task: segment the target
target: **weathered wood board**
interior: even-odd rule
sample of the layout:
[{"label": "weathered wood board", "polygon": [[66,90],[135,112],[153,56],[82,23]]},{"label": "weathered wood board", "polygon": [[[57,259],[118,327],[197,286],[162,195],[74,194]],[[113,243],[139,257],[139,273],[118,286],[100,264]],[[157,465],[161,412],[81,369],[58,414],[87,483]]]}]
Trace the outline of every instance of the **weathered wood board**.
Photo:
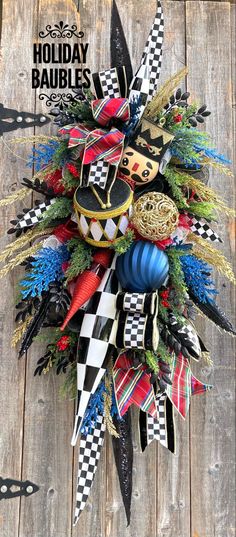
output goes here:
[{"label": "weathered wood board", "polygon": [[[32,377],[40,349],[34,347],[25,359],[17,360],[17,353],[9,345],[10,335],[14,328],[14,299],[16,292],[17,273],[1,281],[0,326],[1,333],[0,388],[1,411],[0,422],[0,475],[17,479],[30,479],[40,486],[40,491],[30,498],[7,500],[0,503],[0,537],[235,537],[234,498],[234,340],[218,331],[213,325],[205,320],[199,322],[201,333],[212,352],[214,363],[212,368],[203,363],[195,369],[195,375],[215,386],[209,395],[193,398],[189,419],[184,422],[177,416],[178,448],[174,458],[160,446],[152,445],[143,456],[138,451],[138,440],[134,434],[134,479],[131,526],[127,528],[115,469],[110,437],[106,443],[90,499],[77,527],[73,528],[73,498],[75,490],[77,466],[77,449],[73,451],[70,445],[74,412],[74,402],[61,400],[58,393],[61,379],[54,376]],[[184,84],[194,98],[207,103],[212,113],[206,124],[216,146],[233,160],[235,143],[235,38],[235,2],[163,0],[165,16],[165,38],[161,82],[187,63],[190,72]],[[32,55],[32,43],[36,40],[39,29],[60,20],[78,25],[85,33],[86,40],[90,43],[88,65],[92,72],[109,66],[109,56],[111,0],[19,0],[15,2],[3,0],[1,12],[1,74],[0,99],[5,105],[19,110],[45,112],[43,104],[30,88],[30,73],[33,66]],[[131,54],[134,69],[137,67],[155,10],[156,0],[116,0]],[[1,162],[1,198],[17,189],[23,176],[29,174],[25,167],[26,157],[30,151],[31,144],[9,144],[9,140],[21,135],[20,130],[6,135],[0,140]],[[221,292],[218,301],[233,320],[234,313],[234,291],[225,280],[216,275],[218,288]],[[216,172],[210,175],[210,182],[233,206],[234,189],[233,178],[221,176]],[[231,223],[224,220],[219,223],[219,230],[224,239],[223,251],[230,260],[234,258],[234,231]],[[5,233],[16,209],[11,206],[1,211],[1,247],[6,243]],[[28,129],[22,133],[29,136],[34,133],[33,129]],[[48,132],[46,127],[35,132]]]}]

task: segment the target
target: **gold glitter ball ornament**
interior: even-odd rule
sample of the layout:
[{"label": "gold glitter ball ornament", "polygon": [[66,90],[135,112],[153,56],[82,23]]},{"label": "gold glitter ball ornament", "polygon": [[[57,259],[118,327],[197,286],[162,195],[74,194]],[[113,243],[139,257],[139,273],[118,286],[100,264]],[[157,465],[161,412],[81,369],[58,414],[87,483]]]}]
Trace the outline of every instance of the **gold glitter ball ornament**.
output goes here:
[{"label": "gold glitter ball ornament", "polygon": [[142,237],[152,240],[161,240],[169,238],[171,234],[176,228],[178,224],[179,215],[178,210],[174,202],[167,196],[161,193],[154,192],[150,192],[143,195],[135,202],[134,207],[132,221],[135,227]]}]

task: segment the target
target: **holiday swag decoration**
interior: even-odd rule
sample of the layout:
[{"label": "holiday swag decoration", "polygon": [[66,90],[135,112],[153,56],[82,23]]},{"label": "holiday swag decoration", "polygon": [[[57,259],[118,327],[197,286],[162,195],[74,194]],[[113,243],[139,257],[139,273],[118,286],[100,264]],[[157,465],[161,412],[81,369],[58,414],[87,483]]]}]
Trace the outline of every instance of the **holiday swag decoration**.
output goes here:
[{"label": "holiday swag decoration", "polygon": [[112,436],[115,460],[128,524],[130,520],[133,458],[131,405],[138,407],[141,449],[147,449],[152,440],[157,440],[171,452],[175,452],[175,412],[186,418],[192,396],[212,388],[196,379],[191,370],[191,361],[210,360],[209,354],[193,324],[194,312],[201,312],[223,330],[235,336],[235,329],[215,301],[216,291],[212,274],[212,266],[231,281],[235,281],[231,266],[213,243],[223,242],[213,227],[219,213],[234,214],[217,194],[200,179],[206,166],[213,166],[220,173],[230,175],[228,160],[212,148],[209,135],[198,127],[210,113],[206,107],[189,101],[190,94],[177,87],[188,71],[185,67],[158,89],[158,80],[161,68],[164,28],[162,6],[158,0],[156,15],[137,72],[133,77],[130,58],[115,1],[113,5],[111,28],[117,38],[112,40],[111,67],[93,75],[94,93],[79,91],[72,102],[52,110],[52,115],[59,130],[55,136],[35,137],[36,147],[28,161],[35,171],[33,179],[24,178],[22,189],[0,202],[4,206],[23,199],[34,190],[43,197],[33,207],[25,209],[12,222],[9,231],[16,238],[1,252],[0,259],[5,264],[0,272],[3,277],[16,266],[24,265],[25,274],[19,284],[21,298],[16,306],[18,325],[13,335],[12,345],[20,343],[19,356],[23,356],[34,340],[45,333],[46,349],[36,366],[35,375],[54,371],[65,376],[64,389],[78,399],[72,445],[79,441],[79,465],[75,517],[75,524],[86,504],[95,475],[107,429]]}]

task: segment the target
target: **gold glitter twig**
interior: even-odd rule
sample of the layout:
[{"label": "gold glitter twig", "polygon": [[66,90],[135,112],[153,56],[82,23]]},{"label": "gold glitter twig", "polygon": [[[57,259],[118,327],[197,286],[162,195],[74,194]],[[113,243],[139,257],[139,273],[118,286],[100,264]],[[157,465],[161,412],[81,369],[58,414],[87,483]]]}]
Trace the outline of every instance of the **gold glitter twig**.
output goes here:
[{"label": "gold glitter twig", "polygon": [[43,241],[42,241],[38,243],[37,244],[30,247],[26,250],[20,253],[0,270],[0,278],[5,276],[12,270],[17,266],[21,264],[27,257],[32,256],[42,247],[43,243]]},{"label": "gold glitter twig", "polygon": [[209,366],[213,366],[213,361],[210,356],[210,353],[206,351],[204,352],[202,352],[201,356]]},{"label": "gold glitter twig", "polygon": [[119,436],[114,425],[111,415],[112,397],[112,389],[113,377],[112,373],[113,367],[112,361],[111,361],[108,366],[107,371],[105,378],[105,391],[103,395],[104,399],[104,412],[105,422],[108,432],[115,437],[118,438]]},{"label": "gold glitter twig", "polygon": [[231,264],[220,251],[219,251],[204,239],[195,235],[193,232],[188,235],[188,240],[193,243],[193,254],[197,257],[208,263],[216,268],[220,274],[227,277],[232,283],[236,284],[236,281]]},{"label": "gold glitter twig", "polygon": [[204,165],[213,167],[213,168],[218,170],[225,175],[233,177],[234,174],[233,173],[230,169],[229,167],[222,163],[214,161],[215,160],[206,157],[200,161]]},{"label": "gold glitter twig", "polygon": [[16,202],[17,201],[21,201],[28,195],[33,193],[27,188],[22,188],[16,192],[14,192],[6,197],[0,200],[0,207],[7,206]]},{"label": "gold glitter twig", "polygon": [[231,217],[235,217],[235,209],[229,208],[221,197],[215,190],[210,187],[206,185],[201,181],[184,172],[181,172],[176,169],[175,168],[175,172],[178,176],[178,185],[188,187],[198,194],[198,195],[203,201],[212,202],[215,204],[217,210],[221,211]]},{"label": "gold glitter twig", "polygon": [[31,316],[27,317],[27,319],[23,322],[18,325],[20,326],[17,326],[13,333],[11,341],[11,347],[16,347],[17,343],[20,341],[24,334],[26,330],[33,318],[32,314]]},{"label": "gold glitter twig", "polygon": [[31,135],[33,136],[15,138],[9,140],[9,143],[12,144],[18,143],[19,144],[29,143],[29,142],[37,144],[38,143],[43,143],[47,142],[51,140],[55,141],[59,141],[61,139],[57,136],[43,135]]},{"label": "gold glitter twig", "polygon": [[44,230],[40,230],[36,229],[34,230],[29,230],[26,234],[20,237],[13,242],[7,245],[3,251],[0,255],[0,262],[3,262],[13,255],[14,252],[25,247],[28,243],[41,236],[42,236],[53,233],[51,228],[48,228]]},{"label": "gold glitter twig", "polygon": [[188,71],[187,67],[184,67],[169,79],[161,88],[156,94],[148,105],[145,112],[145,117],[150,119],[154,119],[167,103],[170,97],[175,89],[178,85],[181,80],[187,75]]}]

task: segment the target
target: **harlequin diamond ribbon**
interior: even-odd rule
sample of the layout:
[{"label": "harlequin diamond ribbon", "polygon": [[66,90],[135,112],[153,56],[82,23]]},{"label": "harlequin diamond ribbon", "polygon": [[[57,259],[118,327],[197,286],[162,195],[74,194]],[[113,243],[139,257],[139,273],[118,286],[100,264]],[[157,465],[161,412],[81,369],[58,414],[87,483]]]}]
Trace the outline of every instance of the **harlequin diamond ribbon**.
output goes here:
[{"label": "harlequin diamond ribbon", "polygon": [[155,396],[152,384],[150,382],[150,374],[146,374],[146,366],[142,365],[135,369],[132,366],[132,360],[125,354],[121,354],[116,361],[113,370],[114,386],[118,409],[121,416],[123,416],[127,411],[131,404],[134,404],[155,418],[157,415],[157,410],[155,400]]},{"label": "harlequin diamond ribbon", "polygon": [[169,398],[182,417],[185,418],[188,412],[190,404],[190,399],[191,395],[199,394],[211,389],[212,385],[204,384],[193,376],[190,367],[188,359],[186,358],[180,353],[178,356],[175,356],[172,365],[172,372],[171,377],[172,385],[168,385],[166,392]]}]

